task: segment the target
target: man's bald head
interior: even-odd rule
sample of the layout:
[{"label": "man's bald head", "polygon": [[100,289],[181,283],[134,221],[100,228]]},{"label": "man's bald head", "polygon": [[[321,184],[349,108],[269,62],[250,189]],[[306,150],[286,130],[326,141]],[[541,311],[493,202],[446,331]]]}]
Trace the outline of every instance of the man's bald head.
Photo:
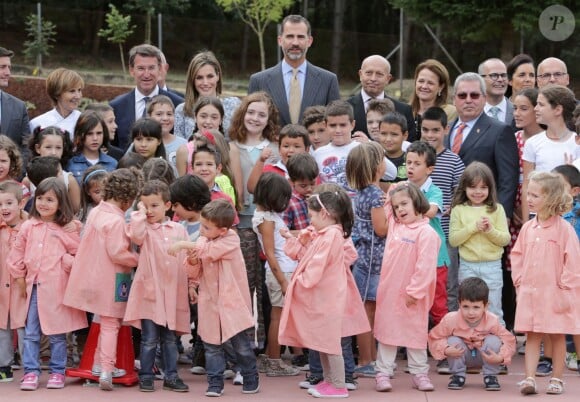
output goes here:
[{"label": "man's bald head", "polygon": [[537,82],[539,89],[549,84],[554,84],[568,86],[569,84],[569,77],[566,64],[560,59],[553,57],[548,57],[538,64],[537,71]]},{"label": "man's bald head", "polygon": [[384,93],[385,88],[391,79],[391,73],[390,75],[391,67],[389,61],[385,58],[379,55],[371,55],[364,59],[359,70],[359,77],[364,91],[371,97],[376,97],[382,93]]}]

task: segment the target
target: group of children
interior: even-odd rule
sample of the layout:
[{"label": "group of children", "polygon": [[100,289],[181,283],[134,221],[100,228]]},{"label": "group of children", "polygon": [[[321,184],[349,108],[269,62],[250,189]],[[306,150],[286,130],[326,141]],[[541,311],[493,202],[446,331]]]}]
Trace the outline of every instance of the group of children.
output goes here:
[{"label": "group of children", "polygon": [[[429,377],[427,345],[434,359],[447,361],[451,375],[449,389],[463,389],[467,367],[482,365],[486,390],[500,390],[497,375],[515,352],[515,337],[503,326],[501,300],[502,279],[501,256],[510,239],[504,210],[497,200],[493,175],[487,166],[476,162],[464,168],[461,160],[442,145],[448,121],[442,108],[431,108],[422,115],[422,141],[406,143],[406,120],[386,102],[373,101],[369,108],[371,134],[355,133],[352,107],[343,100],[305,110],[304,124],[277,128],[277,112],[267,93],[259,92],[246,96],[232,118],[228,144],[219,131],[224,117],[218,101],[202,96],[194,108],[199,129],[187,142],[172,135],[174,106],[161,95],[153,98],[147,108],[148,116],[136,121],[132,130],[132,149],[118,161],[109,155],[112,126],[106,124],[102,110],[82,112],[71,140],[68,133],[53,127],[35,130],[29,146],[34,158],[29,162],[25,187],[15,182],[21,165],[19,151],[0,136],[0,191],[2,254],[2,301],[10,308],[0,323],[0,370],[4,379],[11,379],[12,329],[18,330],[24,373],[20,389],[37,390],[41,371],[38,358],[42,334],[48,336],[51,352],[48,388],[63,388],[67,361],[67,333],[87,327],[87,312],[101,327],[92,370],[103,390],[113,390],[113,378],[127,374],[115,366],[117,335],[123,321],[141,330],[139,390],[154,391],[156,353],[161,350],[164,374],[163,388],[181,393],[189,390],[177,373],[179,335],[190,333],[190,308],[197,308],[195,340],[205,352],[206,396],[222,396],[226,366],[236,367],[243,394],[260,391],[259,371],[269,376],[297,375],[299,371],[280,360],[280,345],[309,349],[310,376],[299,385],[315,397],[341,398],[357,387],[355,375],[375,376],[377,392],[391,391],[398,346],[406,349],[413,387],[425,392],[435,389]],[[571,208],[571,193],[579,188],[577,172],[565,180],[555,172],[530,175],[527,200],[536,217],[525,224],[511,254],[512,274],[518,295],[516,329],[527,333],[526,378],[521,385],[522,394],[537,392],[533,375],[543,336],[552,340],[554,371],[547,393],[562,393],[564,333],[578,335],[578,313],[573,302],[578,289],[580,251],[575,230],[559,216]],[[271,307],[269,320],[264,320],[261,301],[264,282]],[[449,271],[452,247],[459,247],[458,272]],[[352,352],[352,338],[356,335],[359,353],[357,367]],[[265,354],[255,357],[266,341]],[[30,197],[28,220],[24,210]]]}]

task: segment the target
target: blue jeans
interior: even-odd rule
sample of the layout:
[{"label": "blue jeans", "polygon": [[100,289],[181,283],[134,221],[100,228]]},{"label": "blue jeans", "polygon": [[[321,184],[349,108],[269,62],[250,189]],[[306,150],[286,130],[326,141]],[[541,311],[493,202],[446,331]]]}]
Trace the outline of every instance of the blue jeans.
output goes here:
[{"label": "blue jeans", "polygon": [[497,316],[502,326],[505,326],[505,322],[503,318],[502,301],[503,275],[501,264],[501,260],[478,262],[470,262],[460,258],[460,263],[458,275],[458,280],[459,284],[465,279],[471,277],[477,277],[485,281],[489,289],[489,311]]},{"label": "blue jeans", "polygon": [[177,379],[177,366],[178,352],[175,332],[164,326],[159,325],[151,320],[143,319],[141,323],[142,330],[141,333],[140,356],[141,368],[139,371],[139,378],[142,380],[147,379],[154,380],[153,366],[155,361],[156,347],[160,343],[162,355],[162,359],[164,364],[165,379],[170,380]]},{"label": "blue jeans", "polygon": [[[352,377],[354,372],[355,366],[354,358],[352,350],[352,337],[343,337],[341,339],[342,353],[344,361],[345,369],[345,377]],[[310,369],[310,375],[322,378],[323,376],[323,371],[320,359],[320,353],[311,349],[310,348],[308,357]]]},{"label": "blue jeans", "polygon": [[[39,356],[41,332],[41,327],[38,308],[37,285],[33,285],[25,328],[23,358],[22,357],[25,373],[33,373],[40,375],[41,371],[40,367]],[[50,345],[51,355],[49,366],[50,373],[65,374],[65,369],[67,357],[66,334],[57,334],[53,335],[48,335]]]},{"label": "blue jeans", "polygon": [[[242,331],[228,340],[231,344],[236,357],[238,367],[244,379],[251,376],[255,377],[258,375],[256,363],[256,358],[249,338],[246,332]],[[206,369],[208,381],[210,387],[215,386],[223,388],[224,381],[223,376],[226,366],[225,350],[224,345],[215,345],[204,342],[206,365]]]}]

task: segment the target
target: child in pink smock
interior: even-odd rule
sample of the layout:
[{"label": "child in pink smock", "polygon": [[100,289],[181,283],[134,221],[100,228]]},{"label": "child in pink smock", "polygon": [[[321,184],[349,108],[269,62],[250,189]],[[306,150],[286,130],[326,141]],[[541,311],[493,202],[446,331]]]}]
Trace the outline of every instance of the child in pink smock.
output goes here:
[{"label": "child in pink smock", "polygon": [[124,320],[134,326],[141,329],[139,387],[141,391],[154,391],[155,375],[153,369],[157,344],[160,343],[165,372],[163,389],[186,393],[190,389],[177,375],[177,363],[178,353],[176,332],[182,334],[189,333],[190,329],[187,277],[184,265],[185,259],[185,251],[172,256],[168,252],[169,246],[176,241],[182,241],[188,238],[185,228],[177,222],[173,222],[166,217],[166,212],[172,207],[168,185],[161,180],[153,180],[144,184],[137,210],[131,214],[130,234],[131,240],[141,248],[138,265],[127,304]]},{"label": "child in pink smock", "polygon": [[7,266],[26,302],[28,312],[25,328],[23,359],[24,375],[20,385],[21,390],[36,390],[39,385],[39,378],[41,373],[39,360],[40,338],[42,334],[48,335],[50,343],[51,356],[49,366],[50,372],[47,388],[63,388],[65,384],[65,367],[67,358],[66,341],[66,333],[87,327],[85,312],[63,305],[63,297],[75,255],[79,246],[81,223],[74,220],[74,211],[62,179],[53,177],[42,181],[36,190],[29,220],[23,223],[7,259]]},{"label": "child in pink smock", "polygon": [[546,390],[547,394],[562,394],[564,384],[562,380],[565,358],[565,334],[580,335],[580,308],[575,302],[580,289],[580,245],[573,227],[560,216],[571,208],[572,198],[568,192],[564,180],[558,174],[542,172],[534,172],[530,175],[527,190],[527,201],[530,212],[536,212],[536,217],[524,224],[511,253],[512,276],[517,296],[517,304],[514,329],[519,332],[525,332],[527,336],[525,352],[525,379],[520,382],[520,392],[525,395],[538,393],[534,377],[540,354],[540,344],[543,337],[548,335],[552,344],[553,373]]},{"label": "child in pink smock", "polygon": [[124,214],[133,203],[139,191],[140,175],[128,169],[119,169],[108,174],[104,187],[104,199],[91,212],[85,225],[78,252],[72,268],[70,280],[64,298],[65,304],[100,316],[100,333],[92,370],[93,375],[99,375],[99,385],[102,390],[113,390],[112,378],[125,375],[125,370],[115,368],[117,345],[117,337],[125,312],[131,280],[131,269],[137,265],[137,255],[131,250],[131,242],[127,233]]},{"label": "child in pink smock", "polygon": [[0,209],[3,213],[0,217],[0,307],[0,355],[0,382],[9,382],[13,380],[13,373],[11,365],[14,357],[13,332],[17,330],[20,357],[23,353],[24,328],[26,319],[26,298],[21,296],[14,279],[11,275],[6,264],[6,257],[14,245],[17,234],[26,215],[21,209],[24,205],[22,184],[12,181],[0,182]]},{"label": "child in pink smock", "polygon": [[404,182],[391,190],[385,207],[386,219],[388,223],[388,234],[377,293],[374,333],[378,341],[377,360],[376,390],[380,392],[390,391],[392,387],[390,380],[396,367],[397,346],[403,346],[407,348],[409,372],[413,375],[412,380],[413,387],[421,391],[432,391],[434,387],[428,376],[429,367],[427,359],[428,315],[434,300],[437,274],[437,257],[441,241],[437,233],[429,224],[429,219],[423,215],[430,209],[429,203],[419,188],[410,182]]},{"label": "child in pink smock", "polygon": [[298,265],[287,288],[279,328],[279,344],[304,347],[320,352],[324,380],[308,390],[312,396],[326,398],[340,398],[349,397],[345,382],[345,371],[340,338],[368,332],[370,328],[350,267],[358,257],[350,236],[354,221],[351,201],[346,191],[337,185],[332,185],[332,191],[325,191],[315,194],[308,199],[308,207],[312,225],[300,232],[297,238],[291,235],[287,229],[281,233],[287,238],[285,251],[288,256],[299,261]]},{"label": "child in pink smock", "polygon": [[[199,239],[195,243],[187,242],[180,242],[172,247],[171,253],[183,248],[189,249],[189,276],[190,298],[198,303],[199,326],[198,333],[204,343],[208,386],[205,396],[218,397],[224,393],[224,374],[226,362],[224,352],[224,343],[229,340],[233,348],[243,380],[242,393],[250,394],[259,392],[259,378],[254,351],[246,330],[254,325],[249,287],[238,234],[231,229],[236,215],[234,208],[227,200],[219,199],[210,202],[203,207],[200,218],[201,226]],[[199,284],[199,292],[195,291]]]}]

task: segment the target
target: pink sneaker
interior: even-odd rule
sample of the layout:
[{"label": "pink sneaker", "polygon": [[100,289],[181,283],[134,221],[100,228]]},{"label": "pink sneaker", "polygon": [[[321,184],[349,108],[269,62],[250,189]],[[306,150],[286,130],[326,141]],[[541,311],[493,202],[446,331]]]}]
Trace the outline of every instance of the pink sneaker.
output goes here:
[{"label": "pink sneaker", "polygon": [[49,377],[46,388],[49,389],[59,389],[64,388],[65,384],[65,377],[63,374],[55,373],[51,373]]},{"label": "pink sneaker", "polygon": [[39,384],[39,378],[37,374],[31,372],[25,374],[21,381],[20,388],[22,390],[29,391],[33,391],[37,389]]},{"label": "pink sneaker", "polygon": [[381,392],[387,392],[392,390],[392,386],[390,381],[390,377],[388,374],[378,372],[375,378],[376,383],[375,387],[376,391]]},{"label": "pink sneaker", "polygon": [[307,391],[309,395],[314,395],[314,392],[318,392],[324,388],[331,384],[323,379],[322,381],[318,383],[318,384],[311,388]]},{"label": "pink sneaker", "polygon": [[427,374],[415,374],[417,375],[413,375],[412,379],[413,387],[414,388],[418,389],[420,391],[433,391],[434,387],[430,379]]},{"label": "pink sneaker", "polygon": [[318,391],[315,387],[315,390],[310,394],[316,398],[346,398],[349,396],[347,388],[336,388],[333,384],[328,383],[325,387],[321,387]]}]

